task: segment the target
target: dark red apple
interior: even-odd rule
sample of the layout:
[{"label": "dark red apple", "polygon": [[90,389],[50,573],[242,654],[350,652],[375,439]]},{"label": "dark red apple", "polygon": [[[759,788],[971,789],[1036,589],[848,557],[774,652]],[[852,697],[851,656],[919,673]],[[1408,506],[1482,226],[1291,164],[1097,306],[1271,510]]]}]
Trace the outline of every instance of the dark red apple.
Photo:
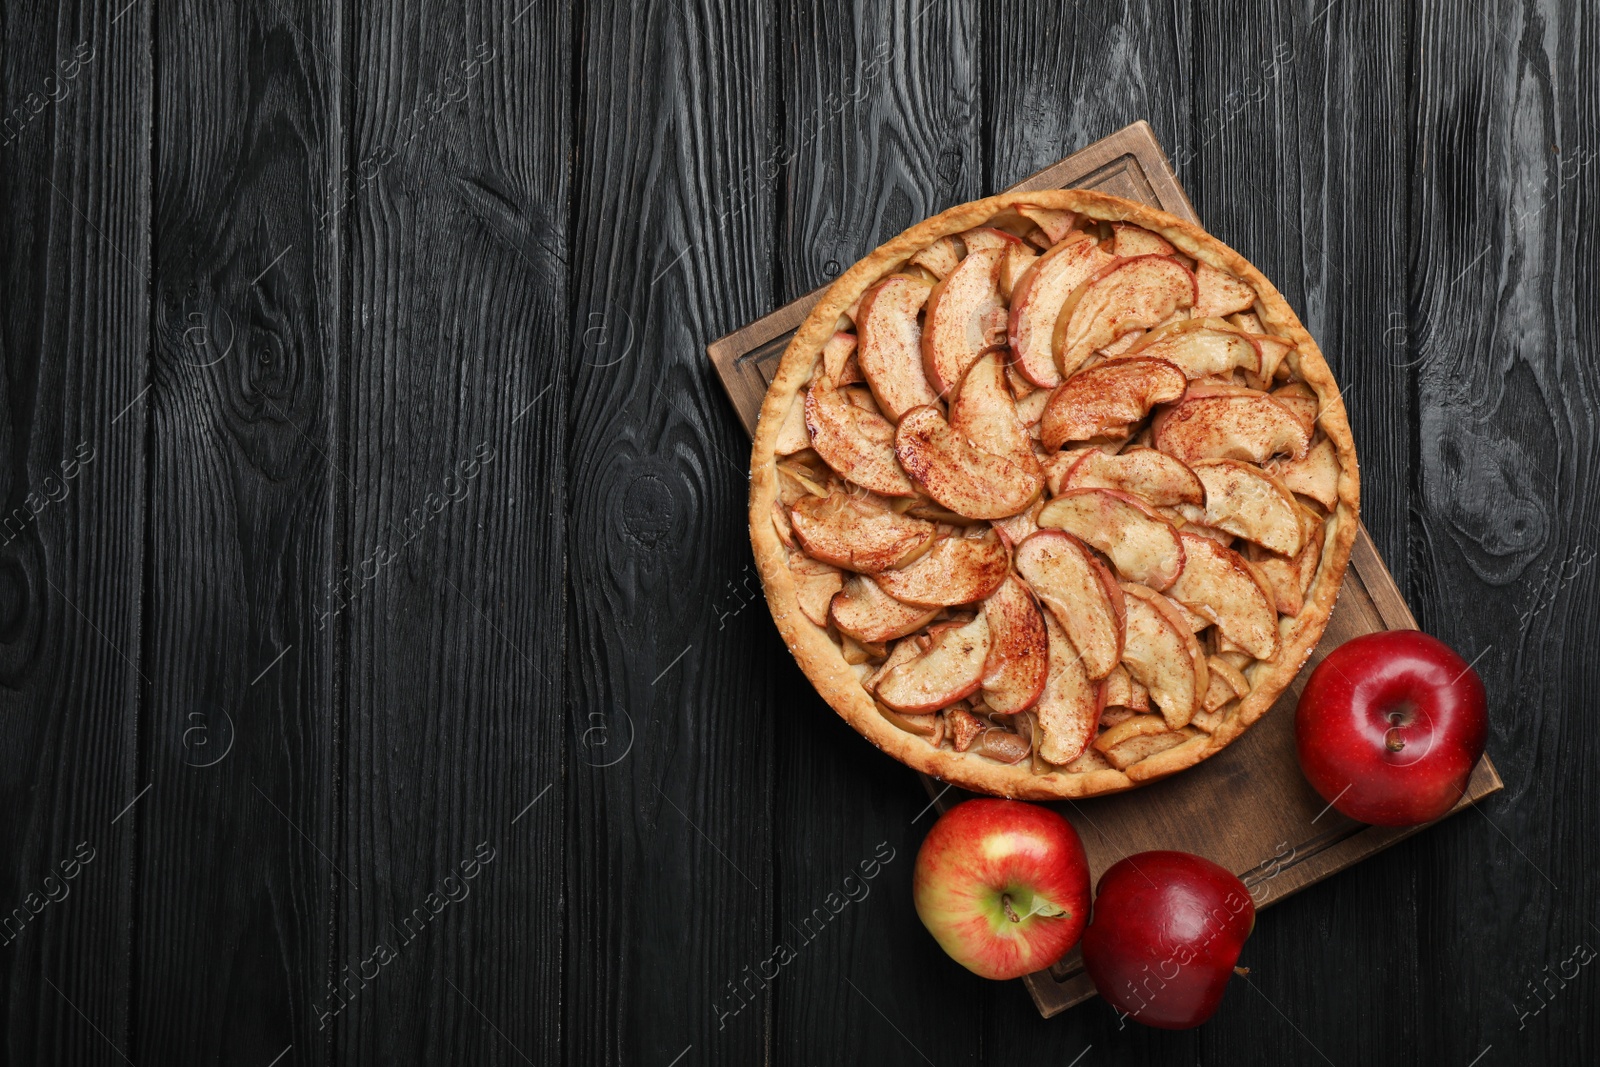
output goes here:
[{"label": "dark red apple", "polygon": [[1216,1011],[1244,944],[1254,927],[1254,903],[1244,885],[1228,870],[1202,857],[1175,851],[1151,851],[1128,857],[1109,868],[1098,882],[1092,920],[1083,936],[1082,953],[1085,967],[1100,994],[1119,1013],[1151,1027],[1183,1030],[1202,1024]]},{"label": "dark red apple", "polygon": [[915,864],[913,889],[915,906],[925,926],[953,959],[978,975],[993,979],[1012,979],[1054,965],[1078,942],[1089,913],[1089,876],[1087,862],[1078,834],[1064,818],[1047,808],[1012,800],[975,798],[954,806],[938,820],[921,845]]},{"label": "dark red apple", "polygon": [[1359,822],[1388,826],[1416,825],[1440,818],[1456,804],[1484,750],[1487,732],[1486,696],[1482,680],[1466,661],[1441,641],[1415,630],[1377,632],[1352,639],[1335,649],[1314,670],[1301,695],[1296,716],[1296,739],[1301,766],[1312,787],[1339,812]]}]

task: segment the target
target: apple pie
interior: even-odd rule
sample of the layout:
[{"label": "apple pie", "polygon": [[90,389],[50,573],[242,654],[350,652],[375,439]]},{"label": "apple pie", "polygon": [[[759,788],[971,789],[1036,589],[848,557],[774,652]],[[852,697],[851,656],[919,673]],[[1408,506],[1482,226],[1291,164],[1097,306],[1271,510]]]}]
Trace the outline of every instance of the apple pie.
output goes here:
[{"label": "apple pie", "polygon": [[764,400],[752,455],[750,531],[772,615],[801,667],[829,704],[871,742],[908,766],[977,792],[1024,798],[1081,797],[1121,791],[1189,767],[1233,741],[1274,703],[1317,644],[1337,595],[1359,522],[1356,452],[1337,385],[1319,349],[1279,292],[1244,258],[1194,225],[1135,202],[1087,191],[1026,191],[954,207],[909,229],[843,273],[796,332]]}]

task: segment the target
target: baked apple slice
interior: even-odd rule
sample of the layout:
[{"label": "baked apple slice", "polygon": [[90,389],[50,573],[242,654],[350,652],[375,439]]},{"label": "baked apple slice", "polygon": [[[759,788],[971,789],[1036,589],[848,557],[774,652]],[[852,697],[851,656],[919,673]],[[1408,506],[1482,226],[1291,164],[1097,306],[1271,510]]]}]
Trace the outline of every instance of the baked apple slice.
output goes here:
[{"label": "baked apple slice", "polygon": [[1084,282],[1114,261],[1114,257],[1086,234],[1080,232],[1057,244],[1037,260],[1014,286],[1011,299],[1008,335],[1014,365],[1026,379],[1041,388],[1053,388],[1061,384],[1062,378],[1053,355],[1052,345],[1057,319],[1067,298]]},{"label": "baked apple slice", "polygon": [[1309,517],[1305,525],[1306,534],[1301,552],[1291,559],[1271,554],[1255,545],[1249,546],[1251,559],[1272,587],[1277,611],[1288,616],[1297,616],[1303,608],[1306,595],[1320,563],[1323,546],[1324,524],[1320,518]]},{"label": "baked apple slice", "polygon": [[1021,543],[1015,555],[1015,568],[1063,628],[1081,657],[1088,677],[1097,680],[1109,675],[1122,656],[1124,599],[1120,586],[1105,565],[1073,535],[1057,530],[1042,530]]},{"label": "baked apple slice", "polygon": [[938,614],[939,608],[908,605],[889,595],[872,576],[852,575],[830,598],[827,614],[840,632],[864,643],[879,644],[913,633],[927,625]]},{"label": "baked apple slice", "polygon": [[1158,358],[1124,358],[1096,366],[1071,376],[1049,399],[1041,419],[1041,441],[1046,448],[1054,450],[1069,442],[1127,435],[1132,424],[1143,420],[1154,405],[1178,400],[1184,394],[1188,383],[1183,371],[1173,364]]},{"label": "baked apple slice", "polygon": [[1295,344],[1282,338],[1261,334],[1253,334],[1252,338],[1256,343],[1261,352],[1261,368],[1258,375],[1263,384],[1269,384],[1274,378],[1288,356],[1296,348]]},{"label": "baked apple slice", "polygon": [[1127,355],[1164,359],[1174,364],[1190,379],[1218,376],[1227,377],[1237,368],[1258,375],[1261,369],[1260,345],[1249,335],[1218,319],[1189,319],[1149,332],[1129,351]]},{"label": "baked apple slice", "polygon": [[774,447],[774,451],[777,456],[788,456],[812,446],[805,422],[805,410],[808,400],[808,391],[803,390],[797,402],[791,404],[780,427]]},{"label": "baked apple slice", "polygon": [[926,380],[941,397],[953,390],[982,352],[993,343],[986,333],[998,324],[1005,311],[999,287],[1000,266],[1008,251],[1004,247],[971,252],[934,287],[927,301],[927,310],[921,336],[921,359]]},{"label": "baked apple slice", "polygon": [[1221,317],[1253,308],[1257,298],[1255,291],[1247,284],[1226,272],[1202,263],[1196,271],[1197,296],[1194,308],[1194,317]]},{"label": "baked apple slice", "polygon": [[1043,489],[1043,475],[1000,456],[979,450],[954,430],[937,407],[927,406],[906,413],[897,429],[895,450],[902,467],[926,494],[953,512],[972,519],[997,519],[1017,514],[1030,505]]},{"label": "baked apple slice", "polygon": [[1155,447],[1193,466],[1197,461],[1216,459],[1241,460],[1260,464],[1279,454],[1302,457],[1309,447],[1311,435],[1295,414],[1268,394],[1239,387],[1226,391],[1192,388],[1181,401],[1158,414],[1153,423]]},{"label": "baked apple slice", "polygon": [[1049,668],[1049,657],[1044,618],[1028,588],[1016,576],[1007,576],[1001,585],[984,602],[982,615],[988,621],[990,644],[981,682],[985,704],[999,714],[1015,714],[1035,705],[1044,689]]},{"label": "baked apple slice", "polygon": [[876,683],[877,698],[896,711],[917,714],[932,713],[969,696],[979,689],[990,644],[989,625],[981,612],[966,624],[952,623],[929,630],[930,643],[926,649],[883,674]]},{"label": "baked apple slice", "polygon": [[987,598],[1001,586],[1009,570],[1010,556],[998,533],[991,526],[976,536],[949,536],[938,539],[929,551],[904,568],[887,570],[877,573],[878,584],[891,596],[907,604],[937,607],[973,603]]},{"label": "baked apple slice", "polygon": [[1040,527],[1064,530],[1107,555],[1122,577],[1158,590],[1168,588],[1182,570],[1184,556],[1182,542],[1173,526],[1142,501],[1126,493],[1104,489],[1075,489],[1066,491],[1046,505],[1039,515]]},{"label": "baked apple slice", "polygon": [[1046,612],[1044,619],[1047,638],[1049,667],[1043,690],[1033,710],[1041,736],[1038,749],[1040,757],[1051,764],[1065,765],[1078,758],[1095,738],[1103,706],[1103,687],[1091,680],[1076,649],[1063,628],[1052,614]]},{"label": "baked apple slice", "polygon": [[1151,254],[1169,256],[1175,252],[1174,247],[1158,234],[1134,224],[1113,221],[1110,225],[1112,231],[1111,250],[1118,257],[1127,258]]},{"label": "baked apple slice", "polygon": [[1270,462],[1263,468],[1291,491],[1312,498],[1331,512],[1337,505],[1340,468],[1335,447],[1330,439],[1324,438],[1311,446],[1304,456],[1298,459],[1290,458]]},{"label": "baked apple slice", "polygon": [[1163,322],[1177,310],[1191,307],[1196,301],[1195,276],[1176,259],[1161,255],[1146,255],[1116,260],[1078,287],[1067,300],[1057,320],[1052,344],[1058,370],[1064,376],[1069,376],[1094,353],[1134,329],[1148,329]]},{"label": "baked apple slice", "polygon": [[797,600],[803,612],[810,621],[821,628],[827,625],[830,602],[844,583],[844,575],[839,569],[808,557],[800,552],[790,552],[788,559],[788,565],[795,584]]},{"label": "baked apple slice", "polygon": [[847,366],[857,347],[857,338],[855,334],[845,331],[836,331],[824,345],[822,352],[823,375],[837,386],[843,384]]},{"label": "baked apple slice", "polygon": [[1314,434],[1321,405],[1315,390],[1305,382],[1295,381],[1272,390],[1270,395],[1294,414],[1307,429],[1308,434]]},{"label": "baked apple slice", "polygon": [[1081,453],[1052,491],[1057,493],[1076,488],[1101,488],[1117,490],[1136,496],[1154,507],[1169,507],[1185,504],[1199,506],[1204,504],[1205,490],[1197,475],[1182,462],[1157,450],[1146,447],[1134,447],[1118,454],[1110,454],[1098,449],[1088,449]]},{"label": "baked apple slice", "polygon": [[876,412],[855,403],[826,377],[818,377],[807,394],[804,407],[804,427],[809,433],[810,445],[829,467],[850,482],[884,496],[912,496],[917,491],[894,456],[894,426]]},{"label": "baked apple slice", "polygon": [[1206,537],[1180,532],[1185,552],[1185,565],[1178,578],[1166,592],[1169,597],[1216,626],[1230,641],[1257,659],[1271,659],[1278,651],[1279,637],[1274,593],[1266,579],[1242,556]]},{"label": "baked apple slice", "polygon": [[1039,462],[1033,451],[1032,439],[1018,414],[1016,403],[1006,382],[1001,348],[989,350],[968,369],[951,404],[949,420],[951,427],[982,451],[1008,459],[1027,470],[1040,471]]},{"label": "baked apple slice", "polygon": [[927,549],[935,534],[934,524],[899,514],[886,507],[881,499],[861,498],[842,492],[834,492],[825,497],[805,496],[792,507],[790,517],[794,533],[804,551],[814,559],[855,572],[873,573],[909,563]]},{"label": "baked apple slice", "polygon": [[1071,232],[1078,216],[1073,211],[1045,208],[1025,204],[1016,206],[1018,214],[1031,221],[1043,232],[1050,243],[1054,245],[1065,239]]},{"label": "baked apple slice", "polygon": [[1024,243],[1020,237],[1005,230],[992,226],[983,226],[961,232],[960,236],[969,256],[976,252],[992,250],[1005,251],[1013,247]]},{"label": "baked apple slice", "polygon": [[1255,543],[1277,554],[1291,557],[1298,554],[1303,544],[1302,508],[1284,486],[1259,468],[1233,460],[1210,460],[1194,464],[1192,468],[1206,489],[1206,503],[1202,509],[1185,508],[1185,513],[1195,521],[1227,532]]},{"label": "baked apple slice", "polygon": [[1122,661],[1133,677],[1148,689],[1151,700],[1158,706],[1169,731],[1185,727],[1199,709],[1209,683],[1207,663],[1201,646],[1170,602],[1158,592],[1134,583],[1123,583],[1127,607],[1125,645]]},{"label": "baked apple slice", "polygon": [[962,258],[961,247],[953,236],[945,236],[940,238],[911,257],[910,261],[912,265],[921,267],[942,280],[957,267]]},{"label": "baked apple slice", "polygon": [[932,290],[933,285],[921,278],[896,274],[873,286],[863,297],[859,315],[859,340],[857,354],[861,369],[883,413],[892,421],[897,421],[908,409],[936,402],[937,396],[923,373],[921,354],[922,330],[918,317]]}]

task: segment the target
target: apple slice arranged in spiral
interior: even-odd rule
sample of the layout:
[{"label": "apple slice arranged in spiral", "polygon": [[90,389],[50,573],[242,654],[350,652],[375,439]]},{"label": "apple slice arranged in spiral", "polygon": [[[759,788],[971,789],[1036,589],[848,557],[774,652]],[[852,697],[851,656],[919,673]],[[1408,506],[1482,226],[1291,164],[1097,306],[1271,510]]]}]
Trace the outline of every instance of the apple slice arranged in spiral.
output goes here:
[{"label": "apple slice arranged in spiral", "polygon": [[878,644],[913,633],[929,623],[938,612],[939,608],[925,608],[906,604],[889,595],[872,576],[854,574],[844,582],[842,587],[831,598],[828,615],[840,632],[864,643]]},{"label": "apple slice arranged in spiral", "polygon": [[1120,587],[1106,566],[1075,537],[1060,530],[1042,530],[1022,542],[1015,555],[1016,570],[1063,628],[1082,659],[1087,677],[1098,680],[1110,674],[1122,656],[1124,597]]},{"label": "apple slice arranged in spiral", "polygon": [[989,625],[990,644],[981,682],[985,703],[996,713],[1013,714],[1034,706],[1044,689],[1049,668],[1049,658],[1044,617],[1028,588],[1017,577],[1008,575],[1000,586],[985,601],[982,613]]},{"label": "apple slice arranged in spiral", "polygon": [[1268,394],[1238,386],[1225,390],[1195,384],[1182,400],[1157,415],[1153,425],[1154,446],[1192,466],[1198,461],[1214,459],[1240,460],[1261,464],[1276,455],[1303,456],[1309,447],[1311,435],[1304,424],[1288,408]]},{"label": "apple slice arranged in spiral", "polygon": [[1184,559],[1182,542],[1173,526],[1142,501],[1126,493],[1104,489],[1071,489],[1056,497],[1039,514],[1040,527],[1064,530],[1108,556],[1122,577],[1159,590],[1169,587],[1182,570]]},{"label": "apple slice arranged in spiral", "polygon": [[1053,614],[1047,612],[1044,619],[1047,639],[1049,667],[1043,691],[1033,709],[1041,735],[1039,754],[1045,761],[1059,766],[1070,763],[1084,752],[1095,737],[1103,707],[1104,688],[1091,679],[1073,643]]},{"label": "apple slice arranged in spiral", "polygon": [[1185,552],[1185,565],[1178,578],[1167,591],[1168,596],[1215,625],[1224,637],[1257,659],[1270,659],[1277,653],[1279,641],[1275,593],[1266,578],[1242,556],[1206,537],[1180,532]]},{"label": "apple slice arranged in spiral", "polygon": [[918,317],[934,286],[922,278],[896,274],[875,285],[864,294],[858,315],[859,331],[858,358],[862,371],[883,413],[892,421],[898,421],[908,409],[936,402],[937,396],[923,373],[921,354],[922,330]]},{"label": "apple slice arranged in spiral", "polygon": [[1270,554],[1251,545],[1251,559],[1273,588],[1277,611],[1287,616],[1297,616],[1303,608],[1308,591],[1320,563],[1323,544],[1324,521],[1320,518],[1309,517],[1305,524],[1306,534],[1301,552],[1291,559]]},{"label": "apple slice arranged in spiral", "polygon": [[1002,348],[989,350],[968,369],[951,404],[949,420],[951,427],[980,450],[1002,457],[1031,472],[1042,470],[1032,447],[1032,440],[1018,413],[1016,402],[1005,378]]},{"label": "apple slice arranged in spiral", "polygon": [[1223,320],[1201,318],[1174,323],[1144,335],[1128,353],[1129,357],[1150,357],[1163,359],[1175,364],[1190,380],[1213,376],[1227,377],[1236,368],[1258,375],[1261,370],[1261,351],[1259,343],[1248,334],[1236,329]]},{"label": "apple slice arranged in spiral", "polygon": [[805,404],[804,423],[812,447],[829,467],[849,481],[873,492],[887,496],[915,496],[915,487],[900,466],[894,454],[895,427],[879,414],[854,403],[825,376],[819,375],[807,393]]},{"label": "apple slice arranged in spiral", "polygon": [[1338,484],[1341,471],[1334,443],[1329,439],[1325,438],[1311,446],[1303,458],[1291,458],[1269,462],[1264,469],[1277,478],[1291,491],[1314,499],[1325,508],[1333,511],[1338,501]]},{"label": "apple slice arranged in spiral", "polygon": [[1301,551],[1305,534],[1302,508],[1283,485],[1259,468],[1232,460],[1213,460],[1196,463],[1191,467],[1206,489],[1206,501],[1203,508],[1184,507],[1184,513],[1194,521],[1246,539],[1282,556],[1293,557]]},{"label": "apple slice arranged in spiral", "polygon": [[1015,367],[1031,383],[1041,388],[1053,388],[1061,383],[1062,377],[1053,355],[1052,345],[1057,320],[1068,297],[1084,282],[1114,261],[1114,257],[1087,234],[1081,233],[1053,246],[1034,263],[1013,288],[1008,327],[1008,337]]},{"label": "apple slice arranged in spiral", "polygon": [[1116,256],[1124,258],[1151,254],[1169,256],[1175,252],[1174,247],[1158,234],[1137,225],[1123,222],[1113,222],[1109,224],[1112,231],[1111,250]]},{"label": "apple slice arranged in spiral", "polygon": [[929,630],[930,643],[926,650],[890,669],[877,680],[876,692],[879,700],[897,711],[916,714],[932,713],[972,694],[980,687],[990,644],[989,625],[984,615],[980,613],[966,624],[952,623]]},{"label": "apple slice arranged in spiral", "polygon": [[1122,358],[1075,374],[1056,390],[1046,405],[1041,424],[1041,443],[1052,451],[1069,442],[1127,435],[1132,424],[1143,420],[1154,405],[1177,400],[1184,395],[1188,383],[1183,371],[1168,361],[1150,358]]},{"label": "apple slice arranged in spiral", "polygon": [[1180,461],[1157,450],[1145,447],[1134,447],[1118,454],[1109,454],[1098,449],[1085,449],[1052,489],[1057,494],[1073,488],[1106,488],[1128,493],[1155,507],[1169,507],[1184,504],[1203,506],[1205,495],[1204,485],[1193,471]]},{"label": "apple slice arranged in spiral", "polygon": [[971,252],[934,287],[928,299],[921,340],[922,367],[927,381],[941,397],[953,390],[982,352],[1000,338],[990,338],[987,333],[996,329],[1004,314],[1004,306],[999,288],[1000,267],[1009,249],[997,247]]},{"label": "apple slice arranged in spiral", "polygon": [[1068,210],[1050,209],[1031,205],[1023,204],[1016,207],[1018,214],[1031,221],[1042,230],[1051,244],[1055,245],[1065,239],[1072,230],[1077,218],[1076,212]]},{"label": "apple slice arranged in spiral", "polygon": [[896,432],[896,453],[902,467],[928,496],[953,512],[971,519],[997,519],[1017,514],[1031,504],[1043,489],[1043,475],[1006,458],[981,451],[952,428],[938,408],[930,405],[905,413]]},{"label": "apple slice arranged in spiral", "polygon": [[1115,260],[1077,288],[1067,300],[1056,323],[1052,345],[1058,370],[1064,376],[1069,376],[1094,353],[1134,329],[1149,329],[1168,319],[1176,310],[1190,308],[1196,301],[1195,277],[1180,261],[1165,255],[1147,255]]},{"label": "apple slice arranged in spiral", "polygon": [[1258,296],[1250,286],[1230,274],[1202,263],[1196,271],[1197,295],[1193,313],[1195,317],[1221,317],[1253,308]]},{"label": "apple slice arranged in spiral", "polygon": [[873,573],[909,563],[928,548],[936,529],[933,523],[898,514],[886,507],[882,501],[858,497],[842,492],[834,492],[825,497],[807,496],[796,503],[789,513],[794,534],[807,554],[816,560],[856,572]]},{"label": "apple slice arranged in spiral", "polygon": [[1137,583],[1123,583],[1127,606],[1125,648],[1122,661],[1133,677],[1148,689],[1151,700],[1158,706],[1169,730],[1177,730],[1187,725],[1200,708],[1209,683],[1208,667],[1202,648],[1173,605],[1161,594]]},{"label": "apple slice arranged in spiral", "polygon": [[906,567],[878,572],[877,581],[887,594],[907,604],[935,607],[974,603],[990,596],[1002,585],[1009,570],[1010,556],[998,533],[991,526],[977,536],[948,536],[935,541],[931,549]]}]

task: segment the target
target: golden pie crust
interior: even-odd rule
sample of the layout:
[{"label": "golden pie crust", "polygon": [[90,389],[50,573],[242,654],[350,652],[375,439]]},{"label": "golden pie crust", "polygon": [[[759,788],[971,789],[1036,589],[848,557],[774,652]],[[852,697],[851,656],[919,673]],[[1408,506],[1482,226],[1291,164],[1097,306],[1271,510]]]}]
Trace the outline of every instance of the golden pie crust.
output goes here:
[{"label": "golden pie crust", "polygon": [[[832,284],[793,336],[764,400],[752,451],[749,523],[753,548],[773,618],[799,665],[826,701],[863,736],[902,764],[979,793],[1027,799],[1081,798],[1123,791],[1188,768],[1224,748],[1267,711],[1296,676],[1320,637],[1335,603],[1359,524],[1359,482],[1355,450],[1338,386],[1317,345],[1279,291],[1245,258],[1198,227],[1159,210],[1131,201],[1088,190],[1012,192],[954,207],[915,225],[852,266]],[[909,258],[941,237],[967,231],[1018,205],[1076,212],[1092,219],[1133,223],[1164,237],[1178,252],[1246,282],[1257,294],[1256,312],[1268,332],[1294,342],[1295,378],[1314,389],[1320,407],[1315,424],[1335,447],[1339,468],[1336,505],[1324,518],[1322,555],[1298,615],[1279,615],[1279,650],[1271,660],[1256,660],[1243,669],[1251,686],[1213,733],[1203,733],[1120,770],[1105,765],[1089,770],[1036,772],[1030,759],[1009,765],[976,752],[934,747],[926,737],[899,727],[884,715],[831,632],[813,623],[801,610],[786,548],[773,525],[773,508],[779,494],[776,443],[791,404],[795,404],[838,320],[870,286],[907,265]]]}]

